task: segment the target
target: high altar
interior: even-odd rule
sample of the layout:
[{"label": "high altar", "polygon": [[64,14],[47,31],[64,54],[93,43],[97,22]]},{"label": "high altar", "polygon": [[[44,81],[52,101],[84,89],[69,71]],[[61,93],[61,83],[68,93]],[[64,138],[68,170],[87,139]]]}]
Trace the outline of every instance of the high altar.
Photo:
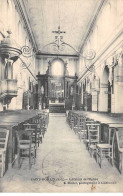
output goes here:
[{"label": "high altar", "polygon": [[77,76],[69,76],[69,74],[67,70],[67,63],[61,60],[58,61],[61,63],[61,67],[60,69],[59,64],[54,64],[50,62],[49,63],[48,70],[47,68],[46,74],[40,74],[40,71],[37,76],[38,80],[38,96],[37,100],[38,100],[37,108],[40,109],[48,108],[50,113],[51,112],[58,113],[58,112],[63,113],[67,110],[72,109],[73,104],[74,105],[76,97],[76,88]]}]

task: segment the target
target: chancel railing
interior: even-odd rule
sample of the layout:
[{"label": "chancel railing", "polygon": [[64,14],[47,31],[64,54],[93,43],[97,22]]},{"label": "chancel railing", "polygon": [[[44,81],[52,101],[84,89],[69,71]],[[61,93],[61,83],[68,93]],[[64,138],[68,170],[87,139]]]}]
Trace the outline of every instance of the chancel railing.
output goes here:
[{"label": "chancel railing", "polygon": [[59,99],[53,98],[55,99],[51,98],[49,101],[49,112],[52,113],[65,113],[66,109],[65,111],[65,100],[62,98],[57,98]]}]

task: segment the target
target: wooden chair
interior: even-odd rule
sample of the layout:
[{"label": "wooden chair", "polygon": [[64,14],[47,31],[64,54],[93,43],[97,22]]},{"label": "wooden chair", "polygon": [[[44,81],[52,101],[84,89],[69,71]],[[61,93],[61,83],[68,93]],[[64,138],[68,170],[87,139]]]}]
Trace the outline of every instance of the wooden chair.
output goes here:
[{"label": "wooden chair", "polygon": [[39,136],[38,139],[39,137],[39,142],[42,143],[42,137],[44,137],[44,132],[42,132],[42,128],[41,127],[43,123],[42,122],[42,118],[40,117],[38,117],[36,121],[37,125],[37,132]]},{"label": "wooden chair", "polygon": [[45,118],[47,117],[43,114],[42,116],[37,116],[37,117],[33,119],[32,123],[36,125],[37,139],[38,145],[39,147],[39,143],[42,143],[42,136],[43,138],[47,128],[47,123]]},{"label": "wooden chair", "polygon": [[88,128],[91,124],[95,123],[95,121],[91,119],[86,118],[85,124],[86,126],[86,136],[83,141],[84,141],[85,144],[87,149],[88,149],[89,140],[89,136],[88,138],[89,135],[88,132]]},{"label": "wooden chair", "polygon": [[116,128],[114,127],[109,127],[108,130],[108,134],[107,141],[104,143],[105,142],[97,144],[96,151],[96,158],[98,165],[99,163],[100,169],[102,166],[102,160],[106,158],[106,159],[110,160],[109,161],[112,165],[113,167],[113,146],[114,136]]},{"label": "wooden chair", "polygon": [[[35,163],[35,144],[32,144],[32,137],[31,133],[30,135],[27,135],[28,139],[21,139],[19,136],[18,131],[16,131],[17,143],[17,148],[18,162],[18,166],[20,169],[21,165],[21,158],[24,159],[22,158],[28,157],[29,159],[29,168],[30,170],[33,163],[36,164]],[[33,158],[33,162],[32,161]]]},{"label": "wooden chair", "polygon": [[86,147],[89,151],[91,156],[95,155],[94,154],[95,151],[96,153],[96,144],[99,143],[99,136],[100,124],[99,124],[95,122],[90,123],[92,124],[87,124],[88,138],[86,141]]},{"label": "wooden chair", "polygon": [[77,123],[76,127],[74,128],[75,134],[77,134],[80,140],[81,142],[81,140],[86,138],[87,131],[86,128],[86,123],[85,125],[86,118],[82,116],[78,116]]},{"label": "wooden chair", "polygon": [[86,130],[85,123],[86,118],[82,115],[80,114],[76,114],[74,117],[74,125],[73,129],[75,133],[76,134],[77,134],[81,142],[81,139],[84,139],[86,134]]},{"label": "wooden chair", "polygon": [[4,130],[0,130],[0,160],[1,172],[1,176],[2,178],[5,172],[5,168],[6,156],[7,146],[9,134],[9,130],[8,130],[2,129]]},{"label": "wooden chair", "polygon": [[34,122],[35,123],[31,122],[33,123],[29,123],[23,124],[25,132],[29,132],[32,133],[32,143],[35,143],[37,148],[37,144],[39,148],[40,141],[43,141],[40,139],[43,139],[39,137],[40,135],[39,129],[38,128],[38,124]]},{"label": "wooden chair", "polygon": [[38,147],[40,142],[41,144],[42,142],[42,137],[44,137],[44,136],[41,131],[41,127],[39,122],[37,125],[37,135]]}]

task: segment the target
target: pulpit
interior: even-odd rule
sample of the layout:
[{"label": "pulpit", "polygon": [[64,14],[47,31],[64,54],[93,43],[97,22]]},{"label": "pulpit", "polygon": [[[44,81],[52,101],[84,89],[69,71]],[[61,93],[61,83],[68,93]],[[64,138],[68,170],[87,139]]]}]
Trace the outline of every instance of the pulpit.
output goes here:
[{"label": "pulpit", "polygon": [[11,37],[11,32],[9,31],[7,31],[8,35],[7,37],[3,37],[0,44],[0,58],[2,59],[2,63],[1,68],[2,78],[0,82],[0,101],[1,101],[3,105],[3,110],[5,105],[7,105],[7,109],[9,109],[9,105],[11,101],[12,98],[17,96],[17,80],[13,78],[13,66],[14,62],[18,59],[22,52],[21,52],[20,48],[15,41]]}]

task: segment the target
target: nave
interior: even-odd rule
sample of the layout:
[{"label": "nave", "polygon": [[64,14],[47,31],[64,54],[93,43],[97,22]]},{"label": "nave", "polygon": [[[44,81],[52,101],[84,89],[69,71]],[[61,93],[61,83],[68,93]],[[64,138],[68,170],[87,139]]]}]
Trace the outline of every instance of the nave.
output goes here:
[{"label": "nave", "polygon": [[105,192],[121,192],[123,189],[123,91],[123,0],[0,0],[0,192]]},{"label": "nave", "polygon": [[[44,136],[42,144],[37,148],[37,153],[36,162],[29,171],[29,167],[28,158],[25,158],[19,170],[17,163],[14,164],[13,168],[7,171],[5,177],[0,179],[0,192],[47,192],[65,192],[111,192],[119,192],[123,191],[123,175],[120,175],[116,167],[112,167],[110,163],[106,160],[103,160],[102,168],[100,168],[95,159],[91,157],[82,140],[80,143],[79,138],[69,126],[66,121],[66,117],[65,114],[59,114],[50,114],[49,119],[49,123],[48,128]],[[96,182],[100,182],[100,184],[93,184]],[[83,184],[90,182],[92,184]],[[105,183],[108,182],[108,184]]]}]

